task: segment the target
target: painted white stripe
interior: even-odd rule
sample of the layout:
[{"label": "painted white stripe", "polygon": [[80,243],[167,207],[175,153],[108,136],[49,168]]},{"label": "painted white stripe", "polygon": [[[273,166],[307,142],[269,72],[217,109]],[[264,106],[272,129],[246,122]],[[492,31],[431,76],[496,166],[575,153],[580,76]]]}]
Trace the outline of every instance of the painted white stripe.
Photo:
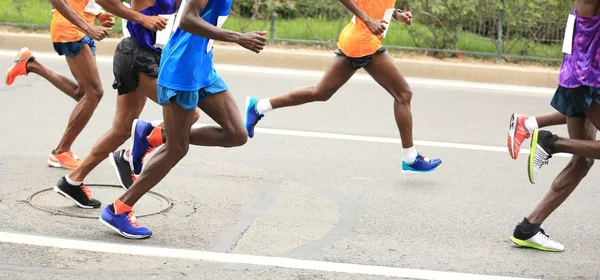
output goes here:
[{"label": "painted white stripe", "polygon": [[[468,82],[463,81],[414,78],[407,77],[407,81],[413,85],[436,86],[447,88],[461,88],[483,90],[488,90],[504,92],[526,93],[547,94],[554,94],[555,89],[549,88],[521,86],[482,83]],[[293,69],[275,68],[248,66],[220,64],[215,64],[215,68],[220,71],[240,72],[267,75],[302,77],[322,77],[325,73],[321,71],[299,70]],[[40,53],[36,52],[35,56],[40,58],[49,59],[55,59],[64,60],[64,58],[52,53]],[[369,75],[359,73],[353,76],[351,80],[369,81],[375,83]],[[97,62],[112,63],[112,56],[96,56]],[[8,56],[12,58],[16,55],[16,51],[0,50],[0,56]]]},{"label": "painted white stripe", "polygon": [[[368,136],[315,132],[289,130],[265,128],[255,128],[255,132],[259,134],[264,134],[301,137],[327,139],[380,143],[395,144],[401,144],[401,140],[397,138],[391,138]],[[478,151],[499,152],[508,154],[507,146],[502,147],[461,143],[443,142],[420,140],[414,140],[415,146],[435,147],[468,150]],[[552,156],[565,157],[571,157],[570,154],[559,153]],[[519,154],[529,154],[529,149],[521,149]],[[154,120],[150,122],[156,126],[162,122],[161,120]],[[197,123],[192,126],[195,127],[201,127],[210,124]]]},{"label": "painted white stripe", "polygon": [[211,252],[195,250],[141,246],[135,245],[114,244],[101,242],[58,238],[16,233],[0,232],[0,242],[30,245],[97,252],[167,258],[185,259],[223,263],[241,264],[318,271],[394,277],[400,277],[418,279],[460,279],[465,280],[472,279],[487,280],[524,279],[526,278],[517,278],[449,272],[378,266],[330,262],[301,260],[297,259],[273,257],[233,254]]}]

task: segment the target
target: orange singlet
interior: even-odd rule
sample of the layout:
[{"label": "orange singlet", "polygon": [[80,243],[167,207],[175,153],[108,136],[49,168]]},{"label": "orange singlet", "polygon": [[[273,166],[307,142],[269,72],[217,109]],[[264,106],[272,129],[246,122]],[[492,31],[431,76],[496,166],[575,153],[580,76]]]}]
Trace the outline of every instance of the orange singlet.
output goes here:
[{"label": "orange singlet", "polygon": [[[342,31],[339,36],[337,46],[346,56],[356,58],[374,54],[382,45],[383,36],[377,36],[372,34],[360,19],[356,18],[356,23],[350,22]],[[357,6],[366,13],[368,17],[375,19],[384,19],[385,10],[395,8],[395,0],[355,0]]]},{"label": "orange singlet", "polygon": [[[51,33],[52,41],[56,43],[76,42],[82,39],[86,34],[84,32],[69,21],[56,10],[54,10],[50,28]],[[91,13],[85,12],[86,5],[88,5],[89,0],[67,0],[68,3],[79,16],[90,25],[93,25],[94,23],[95,14]]]}]

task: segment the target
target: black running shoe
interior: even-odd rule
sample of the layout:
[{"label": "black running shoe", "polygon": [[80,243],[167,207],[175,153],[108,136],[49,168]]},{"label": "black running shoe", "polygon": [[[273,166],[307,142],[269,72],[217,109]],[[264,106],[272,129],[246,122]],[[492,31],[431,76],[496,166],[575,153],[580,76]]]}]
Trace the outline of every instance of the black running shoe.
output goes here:
[{"label": "black running shoe", "polygon": [[131,169],[130,164],[124,157],[126,150],[123,149],[119,151],[111,153],[109,157],[110,161],[116,172],[116,174],[122,187],[126,189],[129,189],[135,180],[135,176]]},{"label": "black running shoe", "polygon": [[84,185],[77,186],[69,184],[63,176],[54,188],[54,191],[65,198],[73,200],[79,207],[89,209],[94,208],[98,208],[101,206],[101,202],[97,200],[92,198],[91,191]]}]

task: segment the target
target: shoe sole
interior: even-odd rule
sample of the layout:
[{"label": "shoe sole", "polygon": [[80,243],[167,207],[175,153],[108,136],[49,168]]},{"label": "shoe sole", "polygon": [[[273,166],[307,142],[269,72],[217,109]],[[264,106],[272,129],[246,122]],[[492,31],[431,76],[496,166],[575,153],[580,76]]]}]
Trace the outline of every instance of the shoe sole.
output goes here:
[{"label": "shoe sole", "polygon": [[111,152],[109,155],[109,157],[111,164],[113,167],[116,173],[118,179],[122,187],[126,190],[128,190],[128,188],[126,188],[121,178],[120,173],[117,166],[116,162],[114,159],[114,152]]},{"label": "shoe sole", "polygon": [[245,114],[244,121],[245,127],[247,131],[248,135],[249,138],[253,138],[254,135],[251,136],[249,131],[248,130],[248,114],[250,102],[251,98],[250,97],[246,97],[245,104]]},{"label": "shoe sole", "polygon": [[537,148],[537,142],[538,138],[539,130],[536,129],[532,134],[532,138],[530,144],[530,151],[528,159],[528,176],[531,184],[535,184],[534,171],[534,163],[535,155]]},{"label": "shoe sole", "polygon": [[[135,141],[135,137],[137,122],[138,124],[139,119],[135,119],[132,124],[132,132],[131,137],[133,141],[130,147],[130,152],[131,153],[132,153]],[[131,159],[129,161],[129,163],[130,167],[134,174],[135,174],[135,170],[133,164],[133,160]],[[130,158],[133,156],[131,155],[130,153]],[[140,175],[138,174],[136,174],[136,175]],[[140,173],[141,175],[141,170]],[[143,169],[143,166],[142,167]]]},{"label": "shoe sole", "polygon": [[518,239],[513,236],[510,237],[510,238],[513,243],[517,245],[522,247],[535,249],[544,251],[553,252],[562,252],[565,250],[560,250],[549,248],[544,247],[536,244]]},{"label": "shoe sole", "polygon": [[17,64],[16,61],[18,61],[20,57],[24,52],[28,51],[28,48],[24,47],[19,51],[19,52],[15,58],[13,63],[6,72],[5,79],[5,84],[10,86],[13,83],[9,84],[8,82],[9,74],[14,68]]},{"label": "shoe sole", "polygon": [[100,206],[96,207],[83,205],[66,193],[62,191],[57,187],[59,186],[54,186],[53,190],[58,194],[64,197],[64,198],[72,200],[77,206],[81,208],[88,209],[100,208]]},{"label": "shoe sole", "polygon": [[518,119],[519,115],[515,113],[513,113],[509,124],[509,129],[507,145],[508,147],[509,153],[512,159],[516,160],[518,156],[519,155],[514,153],[514,142],[516,135],[517,130],[516,129],[518,123]]},{"label": "shoe sole", "polygon": [[122,236],[129,239],[144,239],[149,237],[153,234],[145,235],[131,235],[121,231],[107,222],[102,219],[100,216],[99,221],[102,223],[106,226],[112,229]]},{"label": "shoe sole", "polygon": [[436,170],[442,166],[443,164],[442,162],[441,164],[434,168],[430,170],[426,171],[418,171],[406,170],[402,170],[402,174],[409,175],[421,174],[425,174],[430,173]]}]

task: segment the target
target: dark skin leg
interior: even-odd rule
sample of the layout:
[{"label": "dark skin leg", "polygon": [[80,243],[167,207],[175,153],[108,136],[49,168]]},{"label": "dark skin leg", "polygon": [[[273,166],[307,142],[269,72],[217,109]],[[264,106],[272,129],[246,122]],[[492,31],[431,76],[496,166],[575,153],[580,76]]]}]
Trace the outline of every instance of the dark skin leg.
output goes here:
[{"label": "dark skin leg", "polygon": [[103,90],[100,79],[95,59],[88,45],[84,45],[78,54],[73,57],[67,57],[67,62],[73,73],[77,73],[76,78],[83,89],[85,93],[73,110],[64,134],[55,151],[58,154],[69,151],[73,142],[87,124],[96,108],[103,95]]},{"label": "dark skin leg", "polygon": [[[569,139],[564,138],[560,137],[555,143],[555,147],[558,152],[570,153],[571,154],[596,159],[600,159],[600,141],[579,140]],[[587,118],[596,128],[600,127],[600,105],[595,102],[592,102],[591,106],[585,113]]]},{"label": "dark skin leg", "polygon": [[333,62],[325,74],[316,86],[304,87],[297,88],[288,93],[269,99],[273,109],[285,107],[294,106],[316,101],[328,101],[333,95],[340,88],[353,76],[356,71],[349,66],[344,57],[336,56]]},{"label": "dark skin leg", "polygon": [[548,113],[540,116],[536,116],[536,120],[540,128],[545,127],[557,125],[562,125],[567,123],[567,117],[558,112],[551,112],[553,113]]},{"label": "dark skin leg", "polygon": [[[549,191],[528,217],[529,222],[540,224],[555,210],[562,204],[575,189],[591,168],[594,162],[592,159],[575,155],[573,156],[567,165],[556,178],[553,182]],[[570,138],[575,139],[595,140],[596,128],[588,121],[582,118],[576,118],[568,117],[567,124]]]},{"label": "dark skin leg", "polygon": [[169,105],[163,105],[164,128],[169,132],[167,136],[167,140],[163,148],[158,150],[154,156],[150,159],[143,172],[126,192],[120,197],[120,201],[127,205],[133,206],[140,198],[162,180],[177,163],[187,154],[189,147],[190,128],[193,123],[194,114],[194,110],[187,111],[180,106],[173,97]]},{"label": "dark skin leg", "polygon": [[391,57],[387,52],[374,55],[372,61],[365,69],[372,78],[394,97],[394,113],[397,126],[399,130],[403,148],[409,148],[414,146],[412,132],[412,119],[411,106],[412,92],[410,87]]},{"label": "dark skin leg", "polygon": [[36,59],[35,59],[28,62],[26,67],[28,72],[34,73],[39,75],[48,81],[67,95],[72,98],[76,101],[78,101],[83,97],[84,93],[81,87],[76,83],[65,76],[49,68],[42,64]]}]

